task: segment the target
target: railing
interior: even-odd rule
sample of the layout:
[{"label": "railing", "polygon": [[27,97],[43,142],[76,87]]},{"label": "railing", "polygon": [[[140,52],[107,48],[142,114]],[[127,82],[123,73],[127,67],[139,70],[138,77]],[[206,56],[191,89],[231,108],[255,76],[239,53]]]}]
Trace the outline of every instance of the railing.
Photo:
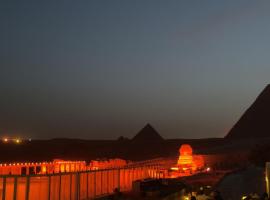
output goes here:
[{"label": "railing", "polygon": [[157,165],[147,165],[143,166],[137,166],[114,169],[109,169],[71,173],[46,174],[42,175],[30,175],[26,176],[20,175],[0,175],[0,200],[81,200],[92,199],[101,196],[112,194],[116,188],[120,191],[128,191],[132,189],[132,181],[148,178],[160,178]]}]

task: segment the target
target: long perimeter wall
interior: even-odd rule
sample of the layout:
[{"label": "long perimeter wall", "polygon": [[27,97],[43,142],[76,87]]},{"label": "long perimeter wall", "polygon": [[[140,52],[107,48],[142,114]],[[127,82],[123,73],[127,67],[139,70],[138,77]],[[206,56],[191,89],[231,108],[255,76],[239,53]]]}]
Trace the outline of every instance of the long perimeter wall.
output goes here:
[{"label": "long perimeter wall", "polygon": [[113,193],[114,189],[118,189],[121,191],[128,191],[132,189],[132,181],[148,178],[161,178],[158,165],[141,165],[136,166],[132,166],[124,168],[89,171],[73,173],[44,174],[36,175],[29,175],[25,176],[21,175],[0,175],[0,200],[81,200],[92,199],[96,197],[108,195]]}]

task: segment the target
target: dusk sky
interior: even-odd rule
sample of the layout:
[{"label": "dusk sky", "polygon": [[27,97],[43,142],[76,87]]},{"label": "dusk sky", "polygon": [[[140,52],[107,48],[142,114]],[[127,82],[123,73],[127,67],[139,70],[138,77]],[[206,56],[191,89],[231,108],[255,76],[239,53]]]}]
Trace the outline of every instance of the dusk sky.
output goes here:
[{"label": "dusk sky", "polygon": [[115,0],[45,1],[8,0],[0,2],[0,136],[10,135],[43,139],[59,137],[94,139],[116,139],[121,135],[131,138],[147,123],[151,123],[164,138],[200,138],[224,136],[270,81],[270,1],[240,0],[206,0],[202,1],[162,0]]}]

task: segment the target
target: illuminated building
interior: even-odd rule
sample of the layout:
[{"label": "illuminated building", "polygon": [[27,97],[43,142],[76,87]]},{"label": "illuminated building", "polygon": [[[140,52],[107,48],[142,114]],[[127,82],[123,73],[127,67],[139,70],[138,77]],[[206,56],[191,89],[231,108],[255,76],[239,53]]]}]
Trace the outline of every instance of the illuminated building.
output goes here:
[{"label": "illuminated building", "polygon": [[52,161],[54,162],[42,162],[36,163],[38,162],[32,163],[16,163],[0,164],[0,175],[19,175],[42,174],[64,173],[69,172],[80,172],[90,170],[108,169],[113,168],[118,168],[123,167],[127,165],[127,161],[120,159],[97,160],[95,160],[91,161],[88,166],[85,161],[71,161],[56,159]]},{"label": "illuminated building", "polygon": [[18,163],[0,164],[0,175],[20,175],[41,174],[49,174],[58,173],[73,172],[86,171],[87,169],[86,162],[84,161],[71,161],[57,160],[57,159],[52,162],[48,162],[30,163]]},{"label": "illuminated building", "polygon": [[112,168],[122,167],[128,164],[127,163],[125,160],[119,159],[106,159],[104,160],[92,160],[89,165],[90,169],[93,170],[105,169]]}]

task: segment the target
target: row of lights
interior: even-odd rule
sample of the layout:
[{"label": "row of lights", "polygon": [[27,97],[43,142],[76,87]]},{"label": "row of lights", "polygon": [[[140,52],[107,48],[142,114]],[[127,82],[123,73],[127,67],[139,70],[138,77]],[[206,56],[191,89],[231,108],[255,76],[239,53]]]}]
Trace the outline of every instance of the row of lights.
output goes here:
[{"label": "row of lights", "polygon": [[59,164],[83,164],[87,162],[83,161],[57,161],[54,163]]},{"label": "row of lights", "polygon": [[[51,162],[43,162],[35,163],[31,162],[33,163],[13,163],[5,164],[7,163],[1,164],[0,165],[1,166],[8,166],[23,165],[51,165],[55,163]],[[75,162],[71,161],[66,161],[68,162],[62,162],[58,163],[57,161],[57,164],[78,164],[85,163],[85,161],[73,161]]]},{"label": "row of lights", "polygon": [[[22,141],[22,139],[18,138],[8,138],[6,137],[2,139],[2,142],[7,143],[12,141],[13,142],[17,144],[20,144]],[[33,141],[31,140],[33,139],[28,139],[29,142]]]},{"label": "row of lights", "polygon": [[43,162],[41,163],[12,163],[6,164],[6,163],[4,164],[0,164],[0,168],[2,166],[13,166],[17,165],[17,166],[21,165],[25,166],[26,165],[32,165],[30,166],[35,165],[43,165],[54,164],[50,162]]},{"label": "row of lights", "polygon": [[19,144],[23,141],[19,138],[10,139],[8,138],[4,138],[1,140],[5,143],[7,143],[11,141],[17,144]]}]

